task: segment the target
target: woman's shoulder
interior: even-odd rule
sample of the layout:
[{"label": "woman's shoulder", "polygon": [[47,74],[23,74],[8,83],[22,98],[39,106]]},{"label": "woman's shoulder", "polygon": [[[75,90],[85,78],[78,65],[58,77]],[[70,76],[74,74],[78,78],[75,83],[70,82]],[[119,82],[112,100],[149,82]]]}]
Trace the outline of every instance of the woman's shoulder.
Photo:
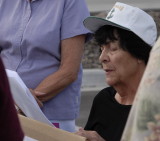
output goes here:
[{"label": "woman's shoulder", "polygon": [[115,95],[116,91],[113,87],[107,87],[103,89],[97,94],[108,94]]},{"label": "woman's shoulder", "polygon": [[99,99],[109,97],[114,97],[116,93],[116,90],[112,87],[107,87],[103,89],[95,96],[95,99]]}]

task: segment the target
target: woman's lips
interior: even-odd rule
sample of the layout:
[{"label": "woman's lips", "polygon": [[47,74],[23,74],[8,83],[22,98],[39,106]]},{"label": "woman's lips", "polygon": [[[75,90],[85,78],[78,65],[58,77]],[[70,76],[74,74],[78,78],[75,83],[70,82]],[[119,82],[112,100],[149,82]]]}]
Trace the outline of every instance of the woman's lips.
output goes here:
[{"label": "woman's lips", "polygon": [[115,70],[110,69],[106,69],[105,71],[107,76],[108,75],[114,71]]}]

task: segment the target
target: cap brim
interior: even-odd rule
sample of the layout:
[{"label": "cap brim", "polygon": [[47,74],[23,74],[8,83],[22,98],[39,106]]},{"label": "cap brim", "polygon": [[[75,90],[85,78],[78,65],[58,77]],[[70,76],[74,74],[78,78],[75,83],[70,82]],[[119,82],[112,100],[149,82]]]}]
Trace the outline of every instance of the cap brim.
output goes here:
[{"label": "cap brim", "polygon": [[97,17],[91,16],[87,18],[83,21],[84,26],[92,32],[94,33],[96,31],[101,27],[105,25],[108,25],[113,26],[127,30],[131,31],[130,30],[130,29],[127,28],[117,24],[105,19]]}]

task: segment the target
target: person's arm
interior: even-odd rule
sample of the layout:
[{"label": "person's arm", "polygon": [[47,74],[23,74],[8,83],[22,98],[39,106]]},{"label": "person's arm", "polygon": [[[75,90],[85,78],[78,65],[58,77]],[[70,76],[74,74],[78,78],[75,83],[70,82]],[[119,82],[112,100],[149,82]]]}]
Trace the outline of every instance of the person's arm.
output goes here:
[{"label": "person's arm", "polygon": [[79,132],[78,130],[75,134],[82,136],[87,138],[87,141],[106,141],[95,131],[88,131],[81,128],[80,127]]},{"label": "person's arm", "polygon": [[77,36],[63,40],[62,39],[61,46],[61,63],[59,68],[58,71],[50,75],[46,78],[34,89],[34,93],[42,102],[47,101],[58,94],[60,92],[69,85],[77,79],[78,74],[82,57],[84,48],[85,36],[86,35],[80,35],[78,36]]}]

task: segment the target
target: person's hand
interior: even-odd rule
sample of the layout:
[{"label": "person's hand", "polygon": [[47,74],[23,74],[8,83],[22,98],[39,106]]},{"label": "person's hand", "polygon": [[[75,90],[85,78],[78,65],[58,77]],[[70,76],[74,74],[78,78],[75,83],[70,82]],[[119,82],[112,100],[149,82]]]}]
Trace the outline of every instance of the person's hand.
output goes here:
[{"label": "person's hand", "polygon": [[52,98],[54,97],[50,94],[48,94],[41,92],[40,92],[36,90],[34,90],[34,93],[37,98],[42,102],[45,102],[51,99]]},{"label": "person's hand", "polygon": [[43,107],[43,103],[37,98],[36,94],[33,89],[29,89],[32,95],[33,95],[39,106],[39,107]]},{"label": "person's hand", "polygon": [[75,134],[82,136],[87,138],[87,141],[106,141],[95,131],[88,131],[81,128],[80,127],[79,131],[75,132]]}]

